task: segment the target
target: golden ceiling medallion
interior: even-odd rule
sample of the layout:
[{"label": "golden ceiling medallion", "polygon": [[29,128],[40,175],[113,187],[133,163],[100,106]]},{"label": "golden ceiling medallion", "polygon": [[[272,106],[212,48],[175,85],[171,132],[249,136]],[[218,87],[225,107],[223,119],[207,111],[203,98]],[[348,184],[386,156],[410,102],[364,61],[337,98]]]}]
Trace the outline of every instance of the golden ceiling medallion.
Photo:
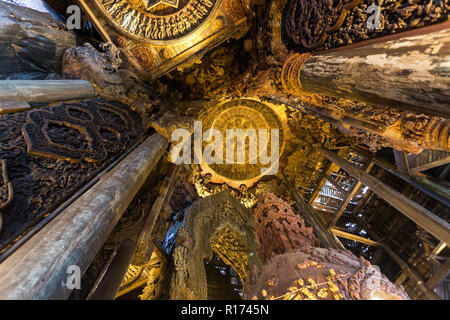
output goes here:
[{"label": "golden ceiling medallion", "polygon": [[118,31],[130,37],[138,40],[142,42],[157,43],[161,44],[180,39],[193,32],[207,21],[219,5],[222,0],[95,0],[97,5]]},{"label": "golden ceiling medallion", "polygon": [[[281,157],[284,147],[286,133],[282,122],[276,112],[269,106],[256,100],[248,99],[236,99],[220,104],[210,111],[203,121],[203,133],[210,129],[218,129],[222,134],[224,142],[223,148],[224,152],[223,158],[223,164],[208,164],[203,161],[201,165],[203,175],[209,172],[212,176],[211,182],[220,183],[226,183],[232,187],[238,188],[242,185],[249,187],[265,175],[270,174],[273,168],[277,169],[279,165],[279,157]],[[252,155],[250,151],[252,140],[247,138],[245,145],[245,164],[233,163],[226,163],[227,128],[237,130],[242,129],[244,132],[251,129],[255,130],[258,137],[252,142],[258,141],[257,154]],[[270,156],[272,155],[272,151],[271,144],[276,142],[273,133],[273,129],[278,130],[278,142],[276,162],[272,161],[264,164],[260,160],[263,152]],[[262,146],[259,140],[261,133],[267,130],[268,141],[266,146]],[[210,142],[203,140],[203,151]],[[237,152],[237,144],[234,144],[235,156]]]}]

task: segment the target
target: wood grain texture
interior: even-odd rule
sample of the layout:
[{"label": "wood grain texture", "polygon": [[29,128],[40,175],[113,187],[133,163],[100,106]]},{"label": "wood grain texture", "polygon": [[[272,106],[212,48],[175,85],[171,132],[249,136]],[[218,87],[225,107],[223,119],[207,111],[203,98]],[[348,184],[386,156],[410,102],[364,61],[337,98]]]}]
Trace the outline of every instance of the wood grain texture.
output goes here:
[{"label": "wood grain texture", "polygon": [[77,38],[75,34],[67,29],[62,23],[56,20],[49,14],[18,6],[2,2],[0,3],[0,79],[42,79],[58,77],[61,71],[62,56],[65,49],[77,45]]},{"label": "wood grain texture", "polygon": [[0,82],[0,100],[5,101],[50,102],[77,99],[91,98],[95,96],[95,89],[90,83],[84,80],[4,80]]},{"label": "wood grain texture", "polygon": [[423,35],[412,36],[396,40],[314,56],[307,60],[301,70],[300,79],[302,90],[309,92],[356,100],[377,105],[382,105],[399,108],[409,111],[434,115],[450,118],[450,69],[448,65],[448,60],[450,56],[450,28]]}]

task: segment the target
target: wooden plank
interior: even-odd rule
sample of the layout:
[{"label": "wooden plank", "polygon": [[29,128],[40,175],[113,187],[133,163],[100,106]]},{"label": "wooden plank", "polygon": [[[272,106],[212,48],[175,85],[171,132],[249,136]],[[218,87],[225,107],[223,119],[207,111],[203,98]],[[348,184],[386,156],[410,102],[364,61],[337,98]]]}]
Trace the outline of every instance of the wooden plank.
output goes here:
[{"label": "wooden plank", "polygon": [[405,152],[399,150],[393,149],[395,160],[396,165],[398,170],[401,172],[409,172],[409,167],[407,159],[407,156]]},{"label": "wooden plank", "polygon": [[342,244],[331,231],[327,229],[316,212],[314,210],[301,196],[295,188],[290,184],[286,183],[286,181],[284,178],[283,182],[285,186],[290,192],[292,197],[301,211],[301,215],[305,220],[313,229],[314,232],[317,236],[323,245],[327,248],[332,248],[340,250],[345,250],[345,248]]}]

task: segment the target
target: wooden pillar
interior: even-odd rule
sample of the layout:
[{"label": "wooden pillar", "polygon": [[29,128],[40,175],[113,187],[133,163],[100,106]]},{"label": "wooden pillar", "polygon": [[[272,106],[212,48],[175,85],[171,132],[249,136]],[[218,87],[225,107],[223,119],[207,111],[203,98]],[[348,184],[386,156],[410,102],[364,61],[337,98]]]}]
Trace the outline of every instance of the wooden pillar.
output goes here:
[{"label": "wooden pillar", "polygon": [[424,193],[450,207],[450,190],[423,177],[415,174],[410,174],[406,172],[401,172],[394,167],[394,166],[380,158],[374,156],[370,154],[366,151],[354,146],[352,148],[356,152],[367,157],[370,157],[375,164],[385,170],[403,180]]},{"label": "wooden pillar", "polygon": [[66,299],[70,294],[73,288],[67,286],[69,267],[79,268],[81,275],[85,272],[123,214],[159,160],[167,150],[168,140],[159,134],[154,134],[145,140],[113,169],[51,221],[38,233],[19,248],[8,258],[0,264],[0,300],[19,299],[45,300],[50,299]]},{"label": "wooden pillar", "polygon": [[13,101],[22,101],[40,103],[78,99],[82,99],[95,97],[96,95],[94,87],[88,82],[84,80],[2,80],[0,83],[0,101],[4,101],[8,102]]},{"label": "wooden pillar", "polygon": [[311,56],[310,54],[295,54],[286,61],[282,73],[282,80],[285,90],[294,94],[313,93],[361,101],[371,104],[388,106],[410,111],[450,118],[450,69],[447,62],[450,57],[450,21],[442,24],[442,30],[434,30],[427,34],[411,35],[399,39],[343,50]]},{"label": "wooden pillar", "polygon": [[322,151],[324,155],[362,183],[368,187],[376,194],[387,202],[396,209],[439,240],[450,244],[450,226],[446,221],[438,217],[428,210],[419,205],[399,192],[388,186],[376,178],[365,172],[354,165],[350,162],[329,150],[322,148]]},{"label": "wooden pillar", "polygon": [[102,274],[100,280],[96,283],[94,291],[87,298],[87,300],[114,300],[117,293],[130,264],[130,262],[134,254],[136,246],[135,242],[130,239],[126,239],[121,242],[114,252],[107,269]]},{"label": "wooden pillar", "polygon": [[169,193],[174,185],[181,166],[173,166],[171,172],[164,179],[161,185],[159,194],[154,203],[144,222],[139,235],[136,239],[127,239],[122,242],[117,249],[111,262],[98,280],[96,285],[88,297],[88,300],[113,300],[118,293],[124,277],[134,257],[136,258],[135,254],[140,256],[137,261],[140,265],[144,265],[148,263],[154,250],[153,240],[151,236],[156,222],[164,206],[170,199]]}]

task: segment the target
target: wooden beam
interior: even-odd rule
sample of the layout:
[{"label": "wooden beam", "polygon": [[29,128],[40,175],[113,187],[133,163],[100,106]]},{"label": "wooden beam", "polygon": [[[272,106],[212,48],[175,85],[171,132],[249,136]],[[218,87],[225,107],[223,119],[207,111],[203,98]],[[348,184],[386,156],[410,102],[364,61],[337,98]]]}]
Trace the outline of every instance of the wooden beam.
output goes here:
[{"label": "wooden beam", "polygon": [[40,103],[44,103],[76,99],[92,98],[96,96],[94,87],[88,82],[84,80],[0,80],[0,99],[7,102],[16,101],[22,101]]},{"label": "wooden beam", "polygon": [[[328,226],[329,228],[334,226],[338,221],[347,206],[350,202],[361,186],[361,182],[357,179],[356,178],[351,187],[347,193],[340,206],[336,212],[333,216]],[[365,167],[365,172],[369,172],[373,166],[373,165],[372,161]]]},{"label": "wooden beam", "polygon": [[159,194],[152,206],[151,210],[145,221],[140,235],[137,242],[137,252],[139,252],[139,257],[143,260],[139,261],[143,264],[147,263],[150,259],[153,252],[154,248],[152,240],[152,233],[156,222],[165,204],[169,202],[170,200],[169,194],[172,195],[171,191],[174,186],[180,172],[181,166],[172,166],[171,171],[167,177],[165,177],[160,188]]},{"label": "wooden beam", "polygon": [[432,277],[426,282],[426,286],[430,289],[432,290],[433,289],[441,283],[439,282],[441,282],[447,278],[450,273],[450,258],[447,258],[446,260]]},{"label": "wooden beam", "polygon": [[367,157],[370,157],[375,164],[390,173],[393,174],[431,197],[437,200],[450,207],[450,190],[444,186],[436,183],[419,175],[402,172],[396,169],[393,165],[382,159],[371,154],[364,150],[355,146],[350,147],[356,152]]},{"label": "wooden beam", "polygon": [[444,165],[450,162],[450,152],[441,151],[437,150],[426,150],[417,155],[412,155],[408,156],[408,163],[411,172],[415,173],[425,171],[438,166]]},{"label": "wooden beam", "polygon": [[345,195],[347,193],[345,189],[341,186],[340,186],[338,182],[333,179],[332,178],[330,175],[326,175],[326,180],[327,180],[335,187],[336,187],[339,192],[341,192],[342,195]]},{"label": "wooden beam", "polygon": [[81,275],[83,275],[125,211],[149,175],[166,151],[168,144],[167,139],[158,134],[154,134],[145,140],[115,167],[98,182],[77,199],[9,257],[0,264],[0,300],[33,300],[67,299],[73,289],[67,286],[69,267],[73,266],[78,267]]},{"label": "wooden beam", "polygon": [[361,243],[364,244],[377,247],[382,247],[382,243],[366,238],[347,232],[341,228],[335,227],[333,227],[330,229],[334,235],[347,239],[356,241]]},{"label": "wooden beam", "polygon": [[[89,295],[88,300],[112,300],[116,297],[129,266],[134,258],[137,265],[146,265],[151,259],[152,254],[155,248],[151,235],[155,224],[165,203],[170,202],[169,191],[175,183],[177,177],[181,166],[177,166],[171,165],[170,172],[164,179],[161,184],[158,197],[156,198],[150,211],[144,220],[139,236],[135,239],[127,239],[123,241],[117,251],[118,258],[111,262],[110,266],[103,272],[95,287]],[[135,254],[141,258],[137,260]]]},{"label": "wooden beam", "polygon": [[326,248],[332,248],[340,250],[345,250],[345,248],[332,232],[325,227],[320,218],[314,210],[301,196],[295,188],[284,179],[283,182],[288,191],[290,192],[292,197],[295,201],[301,212],[301,215],[312,228],[314,232],[321,242]]},{"label": "wooden beam", "polygon": [[323,170],[319,179],[319,181],[309,199],[308,203],[311,204],[315,201],[320,192],[320,191],[324,184],[326,180],[326,176],[332,171],[332,167],[333,163],[331,162],[329,162]]},{"label": "wooden beam", "polygon": [[439,240],[450,244],[450,227],[448,223],[425,208],[419,205],[399,192],[388,186],[376,178],[365,172],[337,154],[329,150],[322,148],[322,151],[327,158],[334,162],[343,169],[359,181],[371,189],[376,194],[387,202],[396,209]]},{"label": "wooden beam", "polygon": [[407,276],[414,281],[415,281],[418,287],[426,298],[432,300],[441,300],[439,296],[425,285],[425,282],[422,276],[414,270],[400,257],[388,246],[384,244],[383,248],[387,254],[391,257],[394,262],[396,262]]}]

